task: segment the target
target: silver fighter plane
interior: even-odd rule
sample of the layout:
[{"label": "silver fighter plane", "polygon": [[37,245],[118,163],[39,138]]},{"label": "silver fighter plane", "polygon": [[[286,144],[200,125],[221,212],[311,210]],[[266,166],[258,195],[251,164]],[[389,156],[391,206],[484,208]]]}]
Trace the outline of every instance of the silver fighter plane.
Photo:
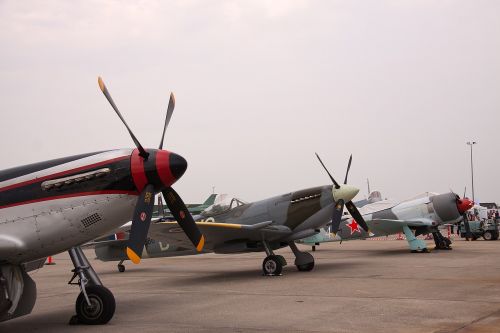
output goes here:
[{"label": "silver fighter plane", "polygon": [[174,99],[171,95],[162,137],[159,149],[144,149],[125,122],[100,78],[100,88],[126,127],[136,145],[136,149],[122,149],[78,155],[22,166],[0,171],[0,322],[31,313],[36,300],[36,285],[27,272],[42,267],[46,257],[65,251],[69,252],[74,268],[70,284],[78,285],[81,291],[76,301],[76,314],[70,322],[88,324],[105,324],[112,318],[115,310],[115,300],[112,293],[103,285],[79,246],[115,228],[132,219],[131,233],[126,245],[126,255],[134,262],[139,262],[151,219],[155,193],[162,192],[169,208],[198,250],[202,249],[204,239],[180,197],[171,187],[183,174],[188,166],[186,160],[181,156],[163,149],[164,134],[174,108]]},{"label": "silver fighter plane", "polygon": [[360,211],[370,230],[370,235],[360,227],[356,219],[349,216],[344,216],[337,230],[334,225],[322,228],[320,233],[299,241],[302,243],[315,246],[323,242],[340,241],[344,240],[363,239],[370,237],[378,237],[401,233],[405,233],[411,252],[427,252],[428,250],[426,242],[415,237],[422,234],[432,234],[434,239],[436,249],[451,249],[451,241],[442,235],[438,228],[442,224],[452,224],[462,221],[465,213],[474,204],[471,200],[465,197],[461,199],[457,194],[452,192],[441,194],[426,193],[415,198],[398,203],[391,200],[383,200],[371,203],[361,207]]}]

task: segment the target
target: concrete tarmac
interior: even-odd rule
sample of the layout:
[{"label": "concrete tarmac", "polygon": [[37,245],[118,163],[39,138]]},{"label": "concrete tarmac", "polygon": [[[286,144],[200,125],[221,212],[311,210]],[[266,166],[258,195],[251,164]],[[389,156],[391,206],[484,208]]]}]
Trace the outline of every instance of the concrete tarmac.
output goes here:
[{"label": "concrete tarmac", "polygon": [[[56,265],[30,273],[38,286],[38,299],[32,314],[8,322],[0,323],[0,332],[211,332],[432,332],[437,333],[460,332],[500,332],[500,241],[454,241],[453,251],[435,251],[419,254],[409,252],[406,241],[386,240],[366,240],[323,244],[313,253],[317,265],[312,272],[298,272],[293,264],[293,255],[289,249],[278,250],[289,262],[280,277],[265,277],[261,272],[263,253],[227,255],[208,254],[186,257],[147,259],[137,266],[128,261],[126,273],[118,273],[115,262],[91,261],[103,282],[114,293],[117,304],[115,316],[107,326],[68,326],[68,321],[74,313],[74,303],[79,291],[77,287],[67,285],[73,267],[66,253],[55,256]],[[86,250],[89,259],[94,257],[92,250]],[[300,246],[304,251],[310,247]]]}]

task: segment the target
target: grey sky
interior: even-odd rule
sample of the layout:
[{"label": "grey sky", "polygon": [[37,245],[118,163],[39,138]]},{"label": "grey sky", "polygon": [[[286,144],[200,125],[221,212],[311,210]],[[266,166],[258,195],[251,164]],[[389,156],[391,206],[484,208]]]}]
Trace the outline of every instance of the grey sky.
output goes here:
[{"label": "grey sky", "polygon": [[469,149],[464,142],[474,138],[476,200],[500,202],[500,155],[498,133],[500,125],[500,1],[492,1],[164,1],[0,1],[0,130],[3,150],[0,169],[78,153],[133,146],[132,140],[98,88],[97,75],[102,75],[114,99],[143,146],[158,147],[170,90],[176,94],[176,109],[166,136],[166,147],[186,157],[190,168],[175,187],[188,202],[200,201],[212,191],[233,193],[249,201],[330,182],[314,156],[316,150],[339,182],[343,180],[349,153],[354,154],[349,183],[360,187],[366,195],[366,177],[373,187],[392,199],[403,199],[425,191],[445,192],[450,188],[461,194],[466,184],[470,195]]}]

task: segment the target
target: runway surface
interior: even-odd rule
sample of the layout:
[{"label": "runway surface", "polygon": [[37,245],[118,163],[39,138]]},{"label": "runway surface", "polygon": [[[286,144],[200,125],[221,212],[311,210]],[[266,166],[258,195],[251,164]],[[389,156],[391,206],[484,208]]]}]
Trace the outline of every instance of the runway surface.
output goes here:
[{"label": "runway surface", "polygon": [[[419,254],[409,253],[406,241],[388,240],[366,240],[338,243],[322,244],[314,254],[316,266],[312,272],[298,272],[293,264],[293,255],[288,249],[278,250],[289,262],[281,277],[266,277],[261,274],[263,253],[228,255],[205,254],[197,256],[143,260],[139,266],[128,263],[126,273],[117,273],[116,263],[91,260],[103,282],[115,295],[117,306],[115,316],[108,325],[93,327],[67,325],[69,319],[74,313],[74,303],[79,291],[77,287],[67,285],[73,267],[66,253],[55,256],[56,265],[30,273],[38,286],[38,299],[33,314],[0,324],[0,332],[220,332],[485,332],[500,332],[500,241],[454,242],[452,251],[436,251]],[[94,257],[92,250],[85,250],[90,260]],[[300,246],[305,251],[310,247]]]}]

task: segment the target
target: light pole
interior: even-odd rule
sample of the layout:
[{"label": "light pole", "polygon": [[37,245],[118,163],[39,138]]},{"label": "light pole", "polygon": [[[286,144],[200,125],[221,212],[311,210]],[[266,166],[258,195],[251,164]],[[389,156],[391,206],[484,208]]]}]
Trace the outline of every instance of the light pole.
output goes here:
[{"label": "light pole", "polygon": [[470,141],[466,143],[466,144],[470,146],[470,154],[471,172],[472,190],[472,198],[473,202],[475,202],[474,191],[474,180],[473,163],[473,155],[472,148],[474,144],[476,144],[478,143],[474,141]]}]

